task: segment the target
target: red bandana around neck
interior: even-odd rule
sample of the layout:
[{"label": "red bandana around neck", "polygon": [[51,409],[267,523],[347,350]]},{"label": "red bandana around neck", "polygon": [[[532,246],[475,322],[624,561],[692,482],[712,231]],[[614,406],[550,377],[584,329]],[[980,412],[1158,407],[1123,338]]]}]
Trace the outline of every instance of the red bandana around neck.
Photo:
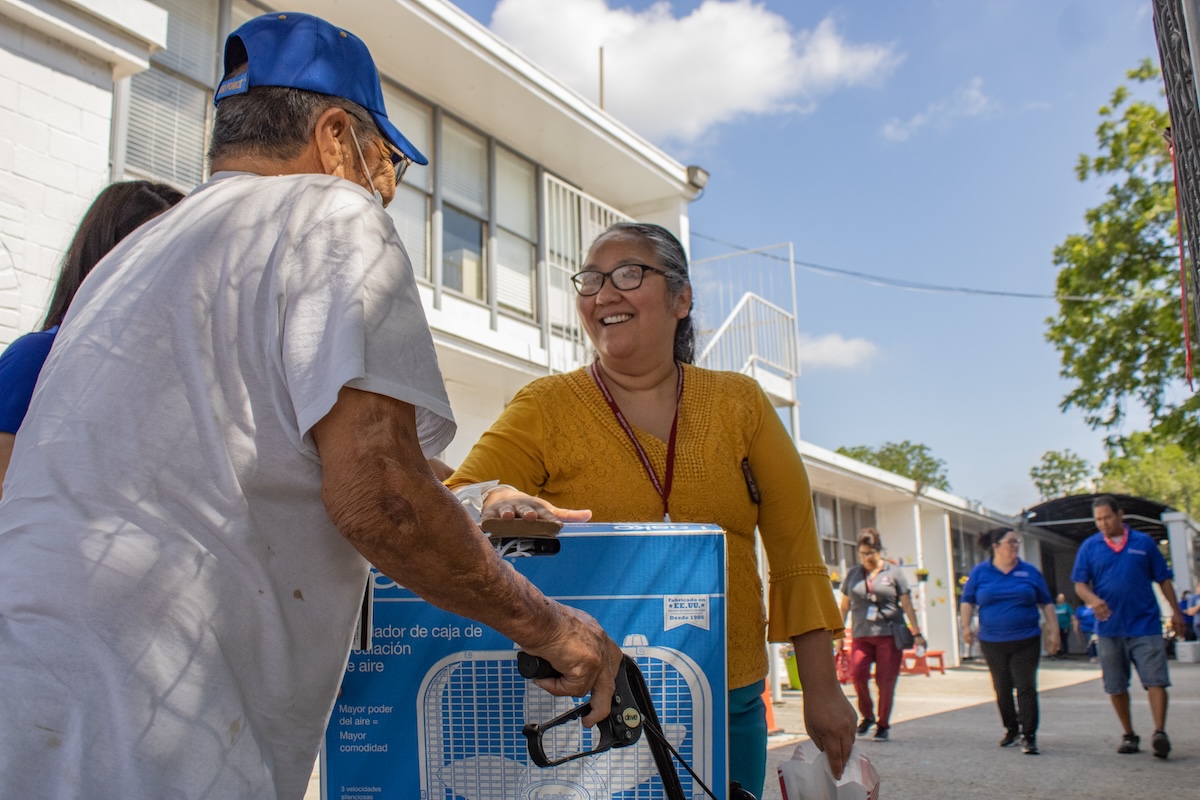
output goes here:
[{"label": "red bandana around neck", "polygon": [[1129,537],[1129,527],[1126,525],[1120,538],[1115,540],[1110,539],[1107,535],[1103,536],[1105,542],[1114,552],[1119,553],[1124,549]]}]

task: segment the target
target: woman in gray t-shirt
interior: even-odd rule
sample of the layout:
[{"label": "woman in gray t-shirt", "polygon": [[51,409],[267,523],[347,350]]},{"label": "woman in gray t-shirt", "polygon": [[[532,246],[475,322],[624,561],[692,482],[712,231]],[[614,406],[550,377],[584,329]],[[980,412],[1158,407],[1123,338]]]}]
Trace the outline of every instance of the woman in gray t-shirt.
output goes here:
[{"label": "woman in gray t-shirt", "polygon": [[[903,655],[893,642],[893,625],[904,625],[904,614],[910,622],[918,646],[925,645],[911,600],[908,582],[899,568],[881,557],[882,544],[878,531],[867,527],[857,541],[860,564],[849,570],[842,585],[841,612],[844,618],[849,610],[851,617],[851,672],[862,720],[856,731],[861,735],[868,732],[872,726],[876,726],[875,741],[886,741],[889,737],[889,720],[896,681],[900,670]],[[876,718],[869,689],[871,663],[875,663],[875,681],[879,696],[878,718]]]}]

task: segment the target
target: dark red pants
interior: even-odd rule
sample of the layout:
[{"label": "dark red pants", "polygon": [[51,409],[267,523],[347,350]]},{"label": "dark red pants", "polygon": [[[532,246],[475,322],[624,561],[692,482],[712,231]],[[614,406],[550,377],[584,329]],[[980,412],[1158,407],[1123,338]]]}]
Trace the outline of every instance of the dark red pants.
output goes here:
[{"label": "dark red pants", "polygon": [[[877,719],[879,728],[888,728],[894,692],[902,661],[902,653],[896,647],[891,636],[855,637],[851,644],[851,677],[856,690],[859,712],[864,719]],[[878,713],[874,712],[869,687],[871,663],[875,662],[875,681],[879,696]]]}]

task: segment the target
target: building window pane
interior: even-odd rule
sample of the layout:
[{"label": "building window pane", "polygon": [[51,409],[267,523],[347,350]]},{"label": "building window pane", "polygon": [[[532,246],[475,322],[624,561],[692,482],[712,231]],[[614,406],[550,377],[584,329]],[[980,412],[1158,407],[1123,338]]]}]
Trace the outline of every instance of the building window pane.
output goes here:
[{"label": "building window pane", "polygon": [[440,172],[444,200],[480,218],[487,218],[487,147],[484,138],[449,120],[444,120]]},{"label": "building window pane", "polygon": [[501,148],[497,148],[496,166],[497,194],[497,221],[499,225],[527,239],[536,239],[536,171],[533,164]]},{"label": "building window pane", "polygon": [[156,52],[151,56],[152,62],[166,66],[188,77],[206,87],[216,79],[218,49],[217,45],[218,7],[216,0],[153,0],[154,4],[168,11],[167,48]]},{"label": "building window pane", "polygon": [[858,563],[857,552],[857,545],[844,542],[842,544],[842,555],[846,569],[848,569]]},{"label": "building window pane", "polygon": [[387,208],[387,212],[393,220],[402,241],[410,257],[414,273],[419,279],[430,280],[429,253],[429,197],[423,193],[409,188],[403,184],[398,187],[394,198]]},{"label": "building window pane", "polygon": [[483,260],[484,222],[446,205],[443,209],[443,286],[480,300],[484,298]]},{"label": "building window pane", "polygon": [[[382,86],[388,118],[412,144],[432,162],[432,113],[430,107],[412,98],[408,95],[385,82]],[[430,166],[422,166],[414,163],[410,165],[404,177],[405,184],[428,192],[432,191]]]},{"label": "building window pane", "polygon": [[151,66],[149,70],[133,75],[130,82],[129,126],[126,150],[127,169],[139,174],[164,180],[184,188],[194,187],[202,181],[207,110],[211,98],[208,91]]},{"label": "building window pane", "polygon": [[535,256],[534,246],[528,241],[502,230],[498,234],[497,273],[497,299],[501,305],[529,316],[533,315]]}]

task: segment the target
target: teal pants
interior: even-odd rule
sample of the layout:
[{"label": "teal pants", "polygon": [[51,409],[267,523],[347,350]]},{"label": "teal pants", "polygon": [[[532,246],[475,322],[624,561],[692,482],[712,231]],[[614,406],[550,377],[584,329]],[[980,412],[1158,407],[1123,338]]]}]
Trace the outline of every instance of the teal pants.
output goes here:
[{"label": "teal pants", "polygon": [[766,777],[767,743],[768,734],[766,718],[766,709],[762,698],[765,688],[765,681],[761,680],[753,684],[730,691],[728,697],[729,714],[728,739],[730,782],[736,781],[756,798],[762,798]]}]

